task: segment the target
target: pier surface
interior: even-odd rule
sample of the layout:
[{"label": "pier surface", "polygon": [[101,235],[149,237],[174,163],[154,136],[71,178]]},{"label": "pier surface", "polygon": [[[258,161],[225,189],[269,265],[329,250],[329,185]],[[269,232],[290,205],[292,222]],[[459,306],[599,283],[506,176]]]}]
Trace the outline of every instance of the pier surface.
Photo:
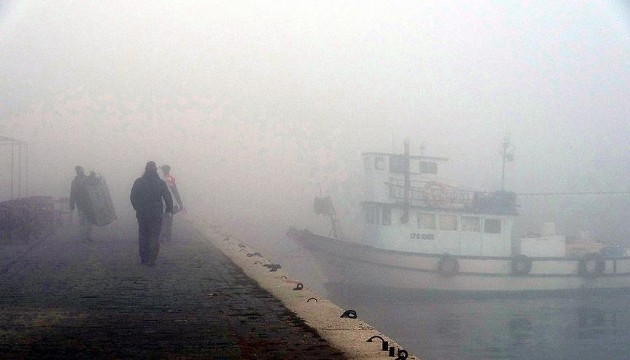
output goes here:
[{"label": "pier surface", "polygon": [[99,359],[160,358],[178,359],[197,358],[224,359],[341,359],[349,357],[334,347],[281,302],[251,279],[193,226],[177,218],[172,242],[162,243],[156,267],[139,265],[136,222],[134,218],[118,220],[107,226],[94,228],[93,242],[85,243],[78,240],[78,225],[66,222],[49,235],[26,242],[15,240],[9,244],[4,240],[0,245],[0,359],[27,358],[95,358]]}]

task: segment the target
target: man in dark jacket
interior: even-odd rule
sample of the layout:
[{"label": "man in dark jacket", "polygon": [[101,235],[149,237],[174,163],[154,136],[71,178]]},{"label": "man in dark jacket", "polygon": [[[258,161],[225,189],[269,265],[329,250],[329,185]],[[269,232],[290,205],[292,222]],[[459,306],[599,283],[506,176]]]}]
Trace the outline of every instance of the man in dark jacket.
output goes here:
[{"label": "man in dark jacket", "polygon": [[88,176],[85,175],[83,167],[77,165],[75,168],[76,175],[71,184],[70,199],[70,210],[73,211],[76,206],[80,224],[81,242],[91,242],[91,235],[93,216],[90,200],[87,188]]},{"label": "man in dark jacket", "polygon": [[[172,197],[167,185],[159,176],[157,172],[157,167],[155,162],[149,161],[146,165],[144,174],[134,182],[131,192],[130,199],[133,207],[135,211],[139,227],[139,254],[143,265],[154,266],[159,250],[159,237],[161,230],[163,211],[172,217],[173,204]],[[163,207],[165,202],[166,208]]]}]

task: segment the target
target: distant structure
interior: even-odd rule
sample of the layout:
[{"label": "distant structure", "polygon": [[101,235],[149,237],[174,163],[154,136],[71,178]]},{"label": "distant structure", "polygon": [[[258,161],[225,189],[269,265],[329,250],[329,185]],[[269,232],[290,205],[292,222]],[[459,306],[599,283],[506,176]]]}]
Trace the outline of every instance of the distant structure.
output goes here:
[{"label": "distant structure", "polygon": [[0,200],[13,199],[23,197],[28,194],[28,146],[25,142],[4,136],[0,136],[0,165],[4,171],[0,171]]}]

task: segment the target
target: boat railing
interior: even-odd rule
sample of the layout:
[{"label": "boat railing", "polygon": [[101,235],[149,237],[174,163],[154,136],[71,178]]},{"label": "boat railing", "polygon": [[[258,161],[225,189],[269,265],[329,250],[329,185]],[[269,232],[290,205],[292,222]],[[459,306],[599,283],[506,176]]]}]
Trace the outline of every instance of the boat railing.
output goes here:
[{"label": "boat railing", "polygon": [[[516,214],[515,194],[503,191],[493,192],[487,192],[464,190],[433,181],[412,181],[408,189],[409,191],[409,206],[438,209],[460,210],[506,214]],[[405,185],[403,180],[398,180],[394,179],[390,182],[386,183],[389,187],[389,195],[391,201],[396,204],[402,205],[406,204],[405,193]]]}]

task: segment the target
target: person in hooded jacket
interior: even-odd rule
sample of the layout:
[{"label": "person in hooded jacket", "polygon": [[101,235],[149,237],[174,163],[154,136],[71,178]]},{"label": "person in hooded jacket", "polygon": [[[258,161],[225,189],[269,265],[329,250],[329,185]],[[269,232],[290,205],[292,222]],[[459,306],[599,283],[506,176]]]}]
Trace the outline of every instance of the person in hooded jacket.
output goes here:
[{"label": "person in hooded jacket", "polygon": [[136,216],[139,228],[139,256],[143,265],[154,266],[159,252],[159,238],[161,230],[163,213],[167,213],[168,216],[172,216],[173,206],[173,202],[171,194],[166,183],[158,175],[156,163],[150,160],[146,165],[144,174],[134,182],[131,192],[130,199],[133,207],[136,212]]}]

